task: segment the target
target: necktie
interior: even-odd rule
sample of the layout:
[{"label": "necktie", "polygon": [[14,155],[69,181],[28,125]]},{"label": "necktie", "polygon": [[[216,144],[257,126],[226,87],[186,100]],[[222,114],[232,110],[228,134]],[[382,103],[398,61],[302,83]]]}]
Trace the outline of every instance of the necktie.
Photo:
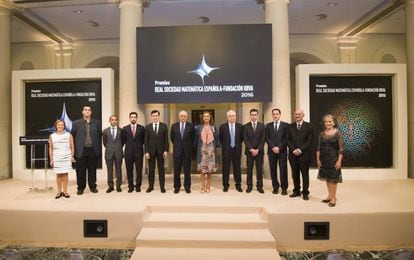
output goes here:
[{"label": "necktie", "polygon": [[300,130],[301,126],[301,124],[299,122],[297,125],[297,129]]},{"label": "necktie", "polygon": [[158,134],[158,124],[155,124],[155,126],[154,130],[155,134]]},{"label": "necktie", "polygon": [[132,132],[134,138],[136,133],[136,129],[135,125],[132,125]]},{"label": "necktie", "polygon": [[115,134],[115,128],[112,128],[112,138],[114,141],[116,137]]},{"label": "necktie", "polygon": [[234,124],[231,124],[230,127],[230,139],[231,137],[230,144],[231,148],[234,148],[235,146],[235,135]]},{"label": "necktie", "polygon": [[181,123],[180,132],[182,140],[184,135],[185,124],[183,123]]},{"label": "necktie", "polygon": [[256,129],[256,123],[253,123],[253,130],[255,133]]},{"label": "necktie", "polygon": [[279,123],[277,120],[275,123],[274,129],[276,130],[274,131],[278,131]]}]

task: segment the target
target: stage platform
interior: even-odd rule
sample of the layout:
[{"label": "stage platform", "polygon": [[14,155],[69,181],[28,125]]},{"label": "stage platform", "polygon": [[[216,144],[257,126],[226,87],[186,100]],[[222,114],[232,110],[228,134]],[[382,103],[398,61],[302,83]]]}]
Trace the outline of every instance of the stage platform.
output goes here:
[{"label": "stage platform", "polygon": [[[326,197],[326,184],[316,180],[311,181],[309,202],[298,198],[272,194],[270,180],[265,180],[265,194],[260,194],[255,190],[251,193],[239,193],[231,186],[228,193],[222,192],[220,175],[214,176],[211,193],[200,193],[199,176],[193,175],[192,194],[186,194],[183,190],[178,194],[173,193],[172,176],[167,176],[167,193],[161,194],[158,187],[151,193],[144,193],[147,186],[145,182],[140,193],[128,193],[124,184],[122,193],[105,193],[106,185],[104,181],[99,181],[98,186],[99,193],[93,194],[87,189],[82,196],[76,195],[76,186],[72,174],[69,188],[70,198],[54,199],[55,189],[37,192],[28,190],[31,184],[30,180],[5,180],[0,182],[0,243],[4,245],[28,245],[32,246],[136,248],[132,259],[158,259],[167,256],[171,259],[204,259],[219,258],[250,259],[254,256],[259,259],[278,259],[278,251],[322,251],[330,249],[361,250],[385,250],[395,248],[414,247],[414,180],[380,180],[376,181],[356,180],[345,180],[338,188],[338,199],[336,207],[330,208],[320,201]],[[101,219],[108,220],[108,238],[84,238],[83,221],[87,219]],[[304,240],[304,222],[330,222],[329,240]],[[37,180],[36,185],[41,186],[42,182]],[[49,181],[49,185],[54,186],[54,182]]]}]

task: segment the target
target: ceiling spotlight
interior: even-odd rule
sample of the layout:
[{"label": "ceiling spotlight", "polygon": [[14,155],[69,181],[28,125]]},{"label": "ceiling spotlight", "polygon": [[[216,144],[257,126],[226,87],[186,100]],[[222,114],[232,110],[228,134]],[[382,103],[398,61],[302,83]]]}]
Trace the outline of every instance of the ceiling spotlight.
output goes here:
[{"label": "ceiling spotlight", "polygon": [[320,14],[315,15],[315,16],[317,19],[318,20],[323,20],[327,19],[327,14],[322,13]]},{"label": "ceiling spotlight", "polygon": [[328,2],[326,5],[330,7],[336,6],[340,3],[334,2]]},{"label": "ceiling spotlight", "polygon": [[73,10],[74,15],[75,14],[79,14],[83,13],[83,10]]},{"label": "ceiling spotlight", "polygon": [[199,22],[199,23],[204,24],[208,23],[210,20],[208,17],[204,16],[200,16],[195,19]]}]

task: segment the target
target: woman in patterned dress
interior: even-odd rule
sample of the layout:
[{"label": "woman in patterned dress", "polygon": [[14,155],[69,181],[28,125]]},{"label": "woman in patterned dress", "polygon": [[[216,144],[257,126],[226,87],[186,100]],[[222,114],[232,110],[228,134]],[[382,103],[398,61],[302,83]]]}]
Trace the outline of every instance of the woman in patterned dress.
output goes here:
[{"label": "woman in patterned dress", "polygon": [[[217,171],[216,154],[216,148],[218,140],[218,134],[216,128],[213,124],[213,117],[209,112],[205,111],[202,115],[202,125],[197,126],[195,139],[197,150],[197,168],[200,173],[201,185],[201,193],[210,192],[210,188],[212,176],[212,173]],[[206,181],[205,174],[207,174],[207,184]]]},{"label": "woman in patterned dress", "polygon": [[317,150],[316,157],[317,155],[317,163],[319,170],[318,175],[318,179],[326,182],[328,190],[328,197],[321,202],[328,203],[328,207],[334,207],[336,204],[336,200],[337,184],[342,182],[341,170],[344,147],[344,142],[342,133],[337,128],[335,117],[329,114],[323,117],[322,121],[324,130],[319,134]]},{"label": "woman in patterned dress", "polygon": [[74,162],[74,147],[73,138],[70,133],[65,131],[65,122],[62,120],[57,120],[54,125],[56,132],[51,134],[49,138],[49,149],[50,165],[53,169],[56,174],[57,192],[55,198],[57,199],[63,196],[68,199],[70,196],[67,192],[68,178],[68,174],[72,169],[72,162]]}]

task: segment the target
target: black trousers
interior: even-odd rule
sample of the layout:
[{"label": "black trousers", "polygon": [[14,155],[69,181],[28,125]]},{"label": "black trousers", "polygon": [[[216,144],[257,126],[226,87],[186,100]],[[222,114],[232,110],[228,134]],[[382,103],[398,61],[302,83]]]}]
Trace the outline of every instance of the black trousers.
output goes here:
[{"label": "black trousers", "polygon": [[122,181],[122,158],[116,158],[114,154],[111,159],[106,159],[107,171],[107,179],[108,187],[114,188],[114,184],[113,177],[114,177],[113,173],[114,169],[114,164],[115,166],[116,180],[116,185],[117,187],[121,187]]},{"label": "black trousers", "polygon": [[86,174],[88,177],[88,185],[90,189],[91,190],[97,189],[96,188],[96,174],[98,159],[98,157],[95,153],[93,148],[84,148],[82,156],[78,158],[76,158],[76,162],[77,188],[78,190],[83,191],[86,187]]},{"label": "black trousers", "polygon": [[165,179],[164,164],[164,160],[162,155],[163,154],[156,151],[155,154],[151,155],[149,161],[149,173],[148,177],[149,185],[150,188],[154,188],[155,174],[155,163],[157,162],[158,169],[159,179],[160,188],[165,188]]},{"label": "black trousers", "polygon": [[143,153],[138,153],[138,154],[131,157],[125,157],[125,161],[127,173],[128,187],[130,188],[134,188],[133,169],[133,168],[135,164],[136,178],[135,183],[135,187],[140,188],[142,183],[142,177],[143,157]]},{"label": "black trousers", "polygon": [[228,189],[229,185],[230,165],[231,163],[233,167],[233,175],[235,182],[235,186],[237,187],[241,187],[241,159],[237,154],[235,149],[230,149],[228,155],[222,157],[222,175],[223,173],[222,179],[223,187]]},{"label": "black trousers", "polygon": [[[279,154],[273,154],[273,153],[268,155],[270,171],[271,178],[272,180],[272,185],[273,189],[279,189],[280,186],[283,190],[287,190],[288,186],[288,181],[287,160],[287,154],[285,153]],[[280,177],[280,184],[278,178],[277,163],[279,163]]]},{"label": "black trousers", "polygon": [[303,186],[302,189],[302,194],[305,195],[309,195],[309,173],[310,161],[301,161],[295,158],[289,158],[289,160],[292,170],[292,176],[294,184],[294,187],[293,192],[296,193],[300,193],[301,191],[301,187],[300,178],[302,175],[302,182]]},{"label": "black trousers", "polygon": [[256,164],[256,187],[259,188],[263,188],[263,153],[260,152],[257,156],[253,157],[250,153],[246,155],[247,163],[247,186],[248,188],[252,188],[253,184],[253,172],[254,164]]},{"label": "black trousers", "polygon": [[191,154],[188,156],[173,157],[174,169],[174,189],[180,189],[181,187],[181,180],[180,176],[181,170],[183,167],[184,175],[184,188],[186,189],[190,189],[191,187]]}]

